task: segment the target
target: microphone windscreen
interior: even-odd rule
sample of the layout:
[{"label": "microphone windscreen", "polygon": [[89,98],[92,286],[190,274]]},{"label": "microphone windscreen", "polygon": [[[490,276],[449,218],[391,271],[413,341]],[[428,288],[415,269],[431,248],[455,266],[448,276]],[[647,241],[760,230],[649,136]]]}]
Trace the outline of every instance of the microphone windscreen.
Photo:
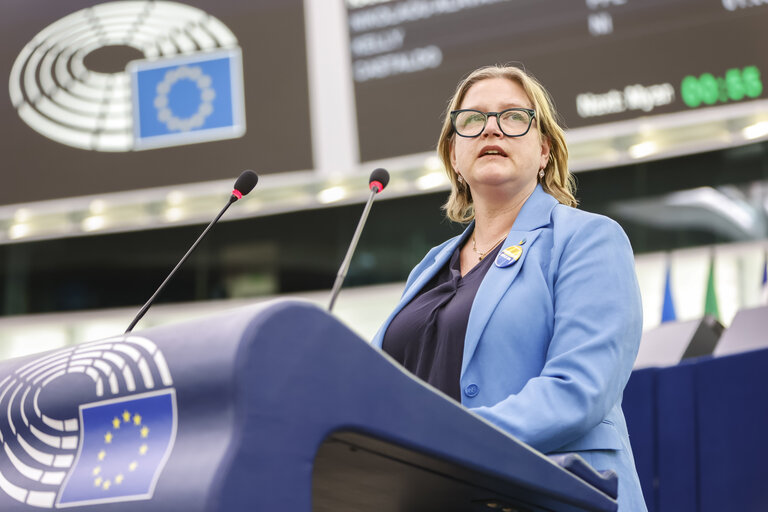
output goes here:
[{"label": "microphone windscreen", "polygon": [[258,175],[254,171],[250,170],[244,170],[235,182],[234,189],[240,192],[244,196],[251,192],[256,185],[258,181]]},{"label": "microphone windscreen", "polygon": [[375,182],[381,183],[381,190],[386,187],[389,181],[390,176],[387,170],[382,168],[376,168],[371,174],[369,180],[369,185]]}]

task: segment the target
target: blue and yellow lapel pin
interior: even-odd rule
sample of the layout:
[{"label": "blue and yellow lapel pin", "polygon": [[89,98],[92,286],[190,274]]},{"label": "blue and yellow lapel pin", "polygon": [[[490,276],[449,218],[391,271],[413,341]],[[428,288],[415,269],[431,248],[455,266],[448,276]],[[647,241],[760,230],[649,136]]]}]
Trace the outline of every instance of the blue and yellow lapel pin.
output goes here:
[{"label": "blue and yellow lapel pin", "polygon": [[511,266],[519,260],[523,252],[523,246],[526,242],[526,239],[522,239],[518,244],[506,248],[499,252],[496,259],[495,264],[498,268],[503,268]]}]

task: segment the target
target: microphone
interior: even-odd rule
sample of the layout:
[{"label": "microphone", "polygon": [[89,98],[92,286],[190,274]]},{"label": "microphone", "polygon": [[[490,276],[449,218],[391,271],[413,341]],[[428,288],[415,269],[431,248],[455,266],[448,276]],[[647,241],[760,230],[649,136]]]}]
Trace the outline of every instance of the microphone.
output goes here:
[{"label": "microphone", "polygon": [[331,312],[343,282],[346,276],[352,257],[371,208],[375,196],[383,190],[388,184],[390,177],[388,171],[382,168],[377,168],[371,174],[369,178],[369,187],[371,193],[368,199],[348,250],[339,270],[331,292],[330,300],[327,311]]},{"label": "microphone", "polygon": [[237,179],[231,194],[227,203],[209,225],[205,229],[186,253],[177,264],[151,297],[144,305],[123,334],[129,334],[146,313],[156,298],[160,293],[208,232],[218,221],[230,206],[235,202],[252,191],[258,181],[258,176],[253,170],[244,170]]},{"label": "microphone", "polygon": [[230,199],[230,203],[242,198],[244,196],[251,192],[258,182],[258,176],[253,170],[244,170],[236,181],[232,193],[236,198],[235,200]]},{"label": "microphone", "polygon": [[390,177],[388,171],[382,168],[376,168],[371,174],[369,180],[369,187],[372,191],[375,186],[378,190],[375,193],[381,192],[387,185],[389,181]]}]

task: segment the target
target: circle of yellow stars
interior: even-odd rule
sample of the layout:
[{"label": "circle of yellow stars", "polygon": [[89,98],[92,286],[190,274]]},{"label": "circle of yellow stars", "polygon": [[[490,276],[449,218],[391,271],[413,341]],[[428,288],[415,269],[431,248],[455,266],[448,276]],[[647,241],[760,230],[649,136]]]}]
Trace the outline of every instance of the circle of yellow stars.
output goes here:
[{"label": "circle of yellow stars", "polygon": [[[112,429],[108,431],[104,436],[104,441],[105,445],[110,445],[115,436],[113,432],[119,430],[124,426],[138,428],[141,439],[147,439],[149,434],[149,428],[142,424],[142,417],[138,414],[131,414],[129,411],[125,410],[120,417],[116,416],[112,421]],[[125,475],[120,473],[111,478],[106,478],[102,473],[102,468],[101,464],[105,459],[107,455],[106,449],[101,449],[97,455],[98,463],[94,468],[92,472],[94,479],[94,486],[99,487],[106,491],[110,489],[113,485],[120,485],[125,479]],[[138,468],[138,457],[132,461],[127,465],[128,472],[133,472]],[[144,455],[148,452],[148,446],[144,441],[140,446],[137,452],[139,457]]]}]

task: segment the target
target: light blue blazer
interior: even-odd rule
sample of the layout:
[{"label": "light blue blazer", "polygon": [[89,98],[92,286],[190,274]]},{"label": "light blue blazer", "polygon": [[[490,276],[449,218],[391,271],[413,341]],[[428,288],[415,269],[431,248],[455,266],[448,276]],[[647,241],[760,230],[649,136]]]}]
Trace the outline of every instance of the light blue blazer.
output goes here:
[{"label": "light blue blazer", "polygon": [[[501,249],[520,244],[523,250],[519,260],[507,267],[491,266],[480,286],[470,312],[465,339],[460,379],[462,405],[543,453],[577,452],[598,470],[614,469],[619,475],[619,511],[638,512],[646,510],[634,464],[621,404],[623,390],[632,370],[641,337],[642,311],[632,249],[621,227],[611,219],[560,204],[538,186],[522,208]],[[373,339],[373,345],[381,348],[384,333],[393,317],[418,293],[463,243],[472,231],[471,224],[463,234],[433,248],[411,273],[399,304]]]}]

